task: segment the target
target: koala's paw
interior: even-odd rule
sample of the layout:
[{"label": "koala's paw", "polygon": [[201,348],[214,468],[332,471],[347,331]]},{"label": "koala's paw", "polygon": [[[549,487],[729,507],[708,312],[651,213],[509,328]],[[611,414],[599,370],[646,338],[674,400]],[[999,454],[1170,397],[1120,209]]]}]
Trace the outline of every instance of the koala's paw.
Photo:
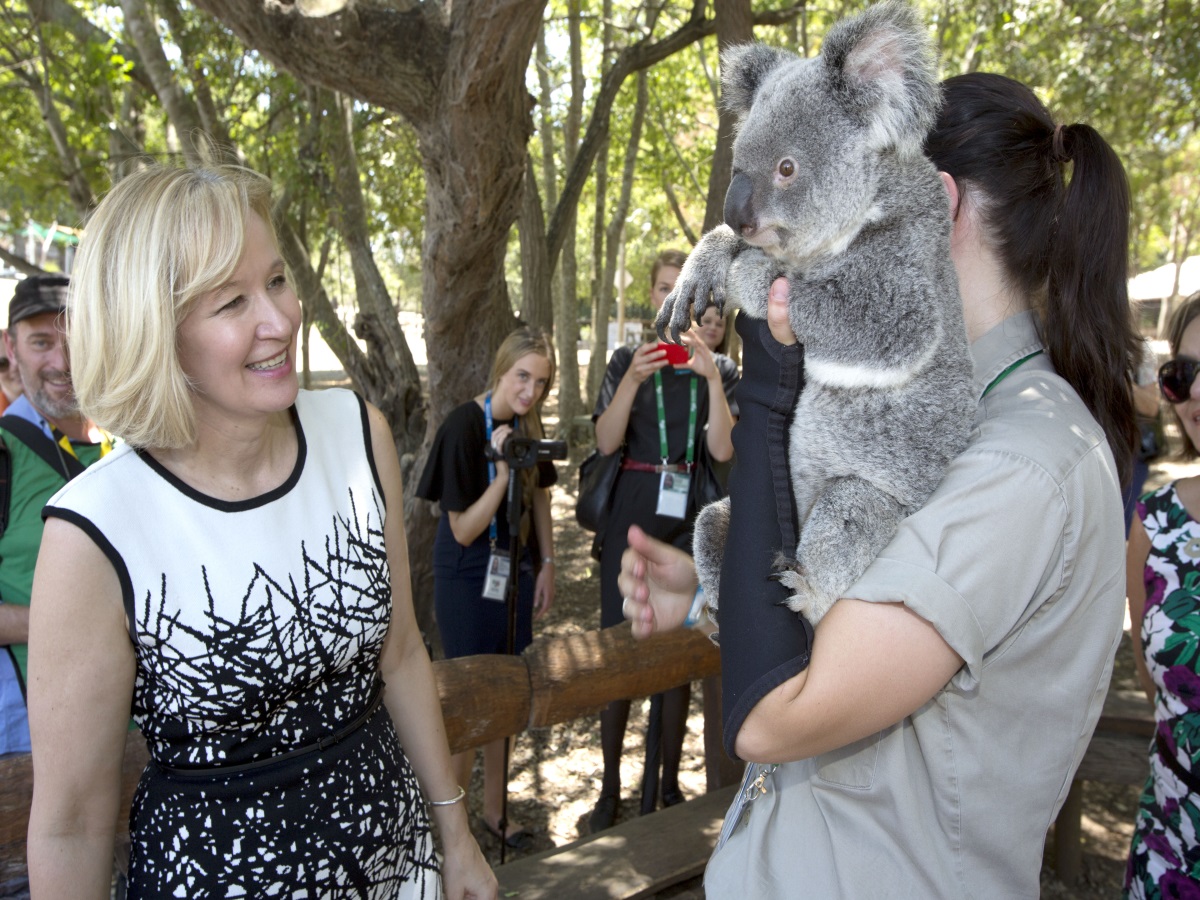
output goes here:
[{"label": "koala's paw", "polygon": [[727,298],[726,282],[730,266],[734,258],[737,240],[728,226],[720,226],[704,236],[689,256],[678,278],[675,288],[664,302],[656,319],[656,328],[661,339],[666,341],[668,328],[671,340],[678,343],[680,333],[688,330],[693,316],[698,322],[708,305],[714,305],[718,313],[723,313]]},{"label": "koala's paw", "polygon": [[828,597],[813,586],[798,563],[781,555],[776,561],[776,570],[772,576],[791,593],[785,603],[790,610],[803,616],[814,628],[832,606],[836,599]]},{"label": "koala's paw", "polygon": [[715,611],[719,605],[719,584],[721,563],[723,558],[729,519],[729,499],[725,498],[704,507],[696,518],[693,531],[693,554],[700,583],[703,588],[707,605]]}]

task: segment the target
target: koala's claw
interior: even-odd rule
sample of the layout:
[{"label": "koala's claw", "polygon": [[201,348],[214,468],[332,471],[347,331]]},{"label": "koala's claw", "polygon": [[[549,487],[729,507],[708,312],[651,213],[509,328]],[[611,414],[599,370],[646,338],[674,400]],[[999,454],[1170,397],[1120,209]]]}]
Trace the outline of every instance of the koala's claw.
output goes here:
[{"label": "koala's claw", "polygon": [[684,330],[686,330],[689,305],[688,299],[681,294],[681,286],[677,285],[664,301],[655,319],[655,328],[660,341],[667,342],[668,325],[670,334],[670,342],[680,344],[679,334],[681,329],[680,314],[682,310]]},{"label": "koala's claw", "polygon": [[788,560],[781,555],[777,561],[778,568],[770,577],[791,592],[785,603],[790,610],[801,615],[814,627],[821,620],[834,602],[814,588],[805,575],[802,566],[794,560]]}]

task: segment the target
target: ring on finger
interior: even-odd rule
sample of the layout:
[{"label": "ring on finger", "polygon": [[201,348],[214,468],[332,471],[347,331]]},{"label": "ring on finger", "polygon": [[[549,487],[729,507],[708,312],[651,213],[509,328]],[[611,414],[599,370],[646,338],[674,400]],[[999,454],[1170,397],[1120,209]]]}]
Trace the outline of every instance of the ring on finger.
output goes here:
[{"label": "ring on finger", "polygon": [[629,609],[630,598],[626,596],[623,600],[622,609],[622,613],[624,618],[628,619],[632,618]]}]

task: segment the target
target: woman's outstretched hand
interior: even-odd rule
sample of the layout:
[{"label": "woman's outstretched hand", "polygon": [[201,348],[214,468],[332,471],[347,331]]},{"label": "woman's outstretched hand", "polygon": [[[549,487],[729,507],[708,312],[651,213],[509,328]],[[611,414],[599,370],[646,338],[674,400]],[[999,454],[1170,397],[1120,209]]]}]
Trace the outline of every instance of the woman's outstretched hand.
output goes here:
[{"label": "woman's outstretched hand", "polygon": [[675,547],[648,536],[634,524],[628,530],[628,548],[624,551],[618,584],[624,598],[623,615],[631,621],[634,638],[643,639],[658,631],[674,630],[683,624],[691,607],[698,581],[692,557]]}]

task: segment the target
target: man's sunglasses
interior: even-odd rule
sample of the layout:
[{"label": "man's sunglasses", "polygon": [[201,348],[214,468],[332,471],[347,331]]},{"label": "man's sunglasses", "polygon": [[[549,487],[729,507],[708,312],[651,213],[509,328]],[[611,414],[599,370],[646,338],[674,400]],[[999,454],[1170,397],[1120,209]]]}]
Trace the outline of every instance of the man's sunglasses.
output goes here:
[{"label": "man's sunglasses", "polygon": [[1181,358],[1168,360],[1159,369],[1158,381],[1162,396],[1169,402],[1175,404],[1183,403],[1189,399],[1192,385],[1200,371],[1200,361]]}]

